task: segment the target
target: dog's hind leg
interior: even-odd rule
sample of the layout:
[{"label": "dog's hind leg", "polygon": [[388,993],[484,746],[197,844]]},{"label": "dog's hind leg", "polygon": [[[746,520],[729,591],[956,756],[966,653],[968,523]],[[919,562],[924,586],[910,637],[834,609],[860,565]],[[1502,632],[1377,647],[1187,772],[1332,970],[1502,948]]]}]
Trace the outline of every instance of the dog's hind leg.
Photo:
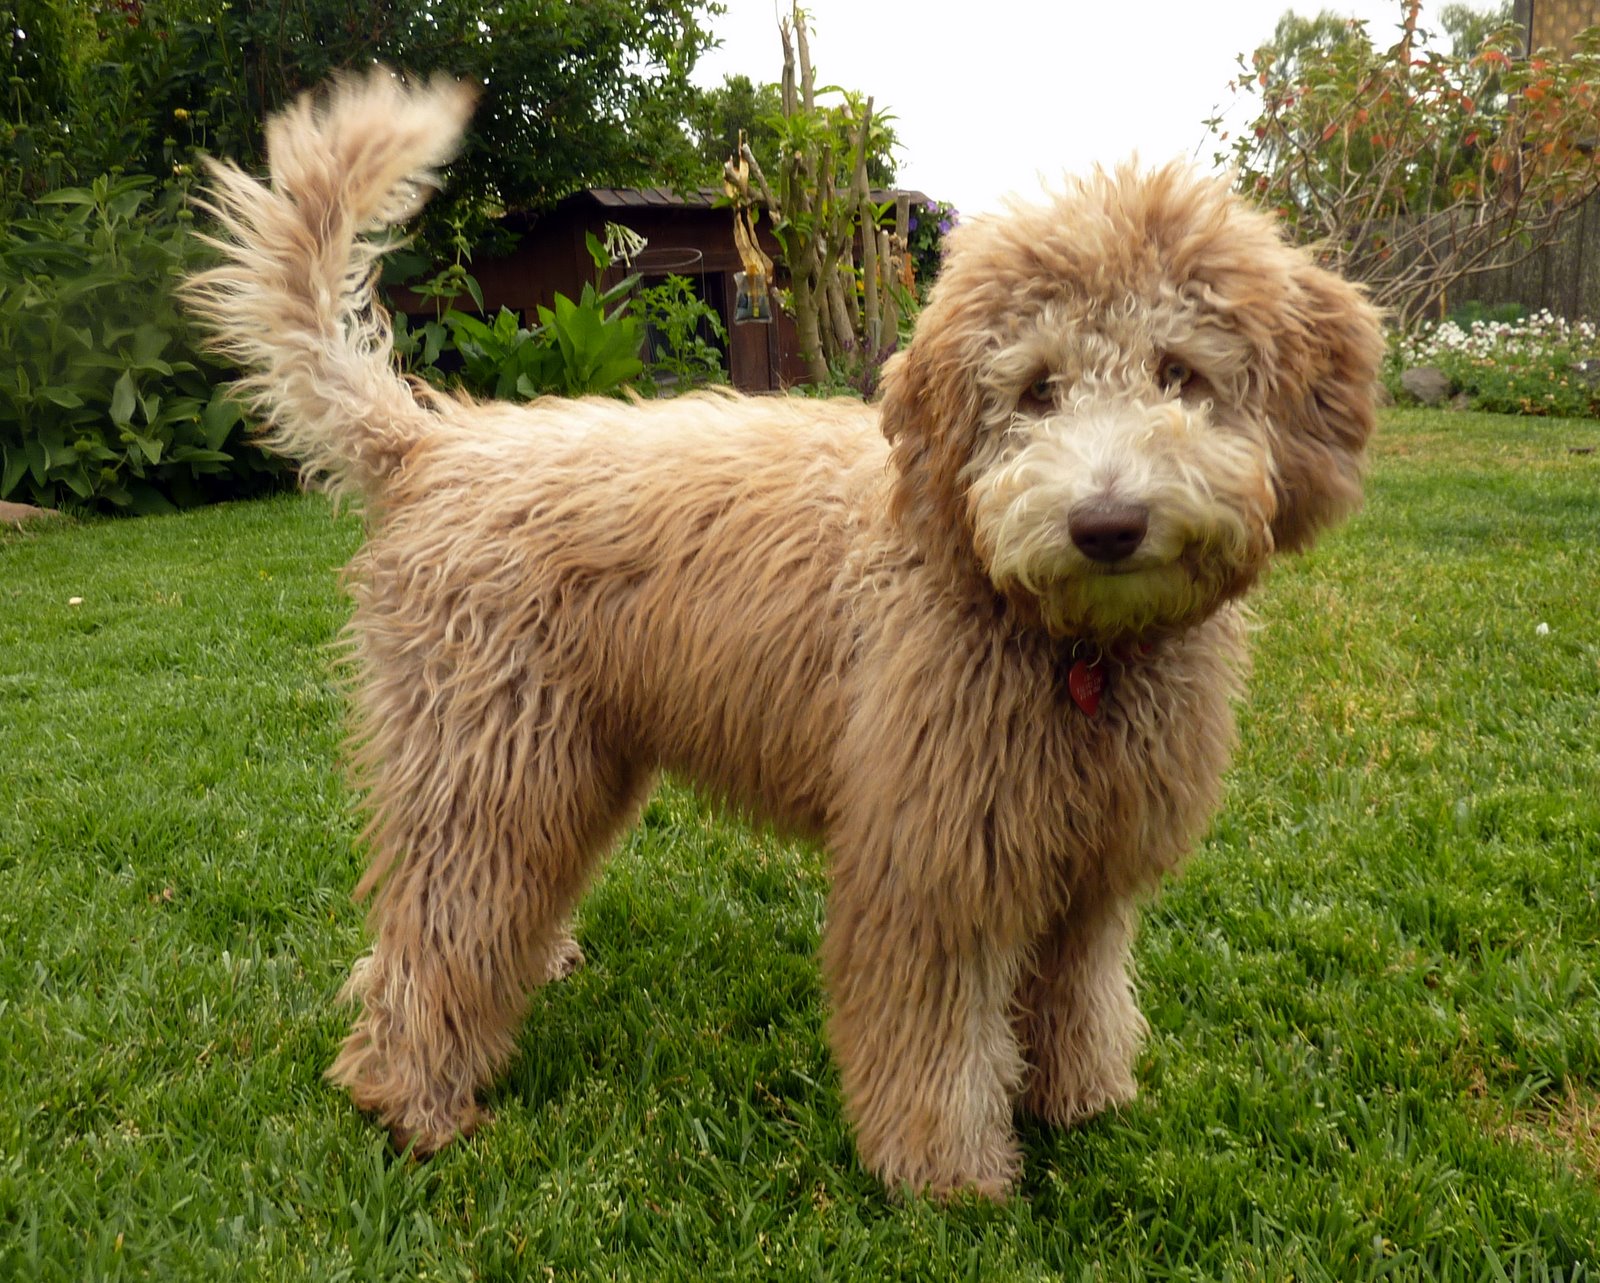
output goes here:
[{"label": "dog's hind leg", "polygon": [[430,1153],[477,1124],[476,1094],[509,1060],[530,989],[571,969],[574,946],[565,925],[595,861],[634,814],[649,779],[572,708],[573,694],[508,685],[446,706],[415,709],[415,715],[376,723],[369,758],[375,860],[368,881],[381,878],[372,912],[374,949],[356,965],[347,989],[364,1008],[328,1076],[388,1125],[398,1145]]},{"label": "dog's hind leg", "polygon": [[1137,1005],[1132,978],[1130,952],[1136,909],[1134,903],[1107,898],[1076,904],[1053,923],[1018,990],[1016,1009],[1019,1038],[1029,1070],[1021,1105],[1031,1113],[1058,1126],[1067,1126],[1133,1099],[1136,1093],[1134,1064],[1148,1027]]}]

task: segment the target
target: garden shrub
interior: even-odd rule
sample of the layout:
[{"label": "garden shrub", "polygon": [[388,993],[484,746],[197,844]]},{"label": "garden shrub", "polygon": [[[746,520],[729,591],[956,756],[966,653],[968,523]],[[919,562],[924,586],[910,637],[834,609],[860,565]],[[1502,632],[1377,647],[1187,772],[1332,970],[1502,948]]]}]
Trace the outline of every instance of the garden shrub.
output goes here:
[{"label": "garden shrub", "polygon": [[1399,376],[1407,367],[1430,366],[1440,369],[1467,398],[1472,409],[1498,413],[1568,417],[1600,417],[1600,347],[1594,322],[1569,322],[1545,310],[1519,320],[1495,320],[1490,313],[1462,324],[1450,320],[1400,336],[1392,346],[1384,377],[1391,391],[1400,396]]},{"label": "garden shrub", "polygon": [[229,372],[197,352],[197,336],[175,303],[172,287],[205,259],[206,247],[193,235],[181,185],[158,192],[150,177],[106,175],[85,186],[47,192],[0,231],[0,498],[145,512],[260,491],[277,482],[286,467],[244,442],[243,411],[227,394]]}]

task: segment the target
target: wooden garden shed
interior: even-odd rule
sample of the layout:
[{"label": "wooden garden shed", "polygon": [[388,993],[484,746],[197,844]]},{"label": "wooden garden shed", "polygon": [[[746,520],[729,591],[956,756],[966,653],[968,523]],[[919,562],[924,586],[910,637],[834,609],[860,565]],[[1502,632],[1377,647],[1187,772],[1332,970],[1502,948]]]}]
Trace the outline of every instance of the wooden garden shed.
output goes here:
[{"label": "wooden garden shed", "polygon": [[[502,305],[529,315],[537,305],[550,306],[556,292],[576,299],[585,284],[595,281],[595,268],[586,243],[588,233],[604,240],[607,223],[620,224],[646,239],[647,247],[628,268],[612,267],[604,282],[611,285],[629,271],[639,272],[647,285],[673,274],[689,278],[699,295],[720,314],[729,336],[727,362],[732,386],[747,392],[775,391],[806,380],[794,321],[779,307],[772,322],[735,322],[735,275],[742,266],[736,249],[731,208],[717,205],[721,189],[705,188],[686,193],[654,188],[589,188],[563,200],[551,210],[537,215],[509,214],[504,225],[520,237],[514,251],[501,259],[475,258],[471,266],[491,315]],[[762,214],[757,231],[766,253],[776,262],[781,258]],[[913,202],[927,203],[921,193],[907,193]],[[785,284],[780,263],[778,287]]]},{"label": "wooden garden shed", "polygon": [[[491,314],[502,305],[529,314],[536,305],[549,306],[557,292],[576,298],[595,277],[595,267],[585,241],[589,233],[604,240],[606,223],[621,224],[646,239],[648,245],[628,269],[617,265],[607,271],[607,285],[631,271],[641,273],[647,285],[673,274],[688,278],[702,298],[720,314],[729,336],[727,359],[732,385],[748,392],[775,391],[804,379],[795,325],[781,310],[771,323],[734,321],[734,273],[742,269],[734,243],[731,209],[714,205],[721,192],[710,188],[684,194],[664,188],[590,188],[566,198],[553,209],[537,216],[509,215],[505,225],[520,236],[516,248],[504,259],[475,259],[472,266]],[[761,236],[768,254],[777,259],[777,247],[763,226]]]}]

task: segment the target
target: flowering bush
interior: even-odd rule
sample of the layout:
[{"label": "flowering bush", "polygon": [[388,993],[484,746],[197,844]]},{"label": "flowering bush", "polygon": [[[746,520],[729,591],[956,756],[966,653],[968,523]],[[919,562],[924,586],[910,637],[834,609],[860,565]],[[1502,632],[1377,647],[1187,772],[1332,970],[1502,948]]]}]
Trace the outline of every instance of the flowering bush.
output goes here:
[{"label": "flowering bush", "polygon": [[915,274],[916,287],[919,297],[925,298],[928,289],[932,284],[942,263],[944,238],[960,217],[953,206],[944,201],[928,201],[925,205],[912,208],[908,224],[908,246]]},{"label": "flowering bush", "polygon": [[1386,384],[1398,395],[1400,372],[1416,366],[1432,366],[1442,371],[1470,400],[1471,408],[1490,412],[1571,417],[1600,417],[1600,335],[1592,321],[1569,322],[1545,310],[1519,320],[1478,319],[1461,322],[1449,320],[1402,335],[1393,343],[1385,373]]}]

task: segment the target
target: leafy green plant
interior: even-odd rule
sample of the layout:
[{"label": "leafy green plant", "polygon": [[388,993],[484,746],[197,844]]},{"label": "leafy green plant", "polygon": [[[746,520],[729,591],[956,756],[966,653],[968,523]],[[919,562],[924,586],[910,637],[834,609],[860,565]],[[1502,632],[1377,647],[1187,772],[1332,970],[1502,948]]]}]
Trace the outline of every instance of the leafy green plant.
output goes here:
[{"label": "leafy green plant", "polygon": [[[472,298],[481,313],[483,306],[482,291],[459,257],[457,261],[431,276],[407,285],[410,292],[431,301],[435,315],[414,328],[405,312],[396,312],[392,318],[393,348],[402,365],[410,372],[439,382],[442,376],[437,365],[445,351],[455,349],[455,341],[446,315],[462,315],[447,305],[465,293]],[[405,273],[397,273],[398,279],[405,280]],[[414,259],[419,264],[426,263],[426,259]]]},{"label": "leafy green plant", "polygon": [[[607,305],[616,303],[616,289],[601,295],[587,284],[577,302],[558,292],[552,308],[538,307],[539,326],[523,326],[513,311],[503,306],[491,322],[451,308],[438,323],[425,323],[419,331],[421,346],[416,355],[427,360],[424,375],[444,384],[454,381],[475,394],[500,399],[531,399],[550,394],[575,396],[609,394],[638,377],[646,368],[639,355],[643,339],[642,322],[619,306],[608,312]],[[435,362],[448,351],[459,355],[459,369],[448,373]]]},{"label": "leafy green plant", "polygon": [[181,186],[157,194],[149,177],[106,175],[86,187],[63,188],[46,194],[0,231],[0,466],[0,497],[145,511],[200,502],[220,494],[259,489],[284,469],[241,441],[242,408],[227,395],[227,373],[198,354],[196,338],[172,297],[171,287],[198,264],[207,251],[190,232]]},{"label": "leafy green plant", "polygon": [[474,394],[499,399],[530,399],[541,394],[542,346],[535,331],[521,325],[515,313],[503,306],[492,322],[486,322],[472,315],[451,309],[442,323],[429,323],[422,328],[426,334],[444,330],[444,349],[458,354],[460,366],[453,376],[439,372],[436,366],[432,373],[436,381],[455,381]]},{"label": "leafy green plant", "polygon": [[657,383],[670,383],[680,388],[711,382],[726,382],[722,347],[728,343],[728,334],[717,312],[694,292],[691,281],[681,275],[670,275],[658,284],[638,289],[632,302],[633,312],[645,325],[650,347],[649,368]]},{"label": "leafy green plant", "polygon": [[602,295],[586,284],[578,302],[557,293],[553,308],[537,308],[543,330],[553,341],[548,350],[552,355],[542,362],[540,371],[545,387],[568,396],[611,392],[638,377],[646,368],[639,355],[644,337],[642,322],[621,307],[607,314],[606,305],[631,288],[636,278],[631,278]]}]

